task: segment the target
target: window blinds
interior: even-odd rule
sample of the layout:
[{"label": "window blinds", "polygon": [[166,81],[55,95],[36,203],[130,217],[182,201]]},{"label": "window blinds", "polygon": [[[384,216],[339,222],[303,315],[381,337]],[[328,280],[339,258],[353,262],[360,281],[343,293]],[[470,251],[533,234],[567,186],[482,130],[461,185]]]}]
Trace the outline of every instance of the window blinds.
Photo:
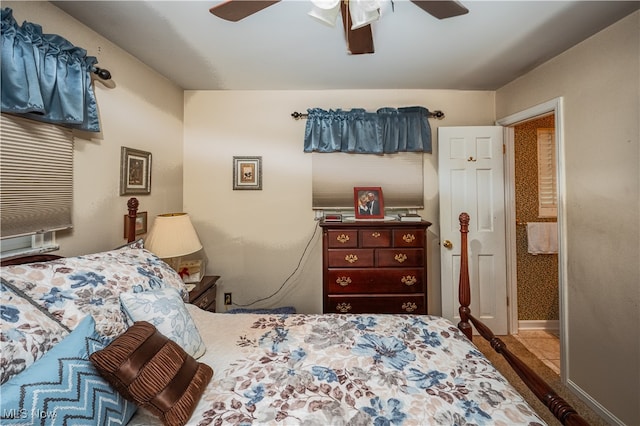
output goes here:
[{"label": "window blinds", "polygon": [[555,129],[551,128],[537,128],[537,135],[538,171],[538,191],[539,217],[557,217],[557,192],[556,169],[555,136]]},{"label": "window blinds", "polygon": [[73,163],[73,137],[70,129],[46,123],[37,122],[6,114],[1,114],[0,161],[0,197],[1,209],[0,213],[2,238],[68,228],[72,227]]},{"label": "window blinds", "polygon": [[312,201],[313,209],[354,209],[353,188],[357,186],[370,187],[382,187],[385,208],[423,208],[423,153],[401,152],[400,153],[380,155],[340,153],[312,153]]}]

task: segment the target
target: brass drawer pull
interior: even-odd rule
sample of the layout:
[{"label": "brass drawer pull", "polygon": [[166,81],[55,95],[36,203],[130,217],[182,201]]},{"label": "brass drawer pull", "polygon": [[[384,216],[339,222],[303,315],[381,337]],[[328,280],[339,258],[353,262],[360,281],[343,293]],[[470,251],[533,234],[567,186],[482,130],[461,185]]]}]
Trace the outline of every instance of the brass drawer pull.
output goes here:
[{"label": "brass drawer pull", "polygon": [[339,277],[336,279],[336,283],[341,286],[344,287],[348,286],[352,281],[350,277],[346,277]]},{"label": "brass drawer pull", "polygon": [[351,303],[339,303],[336,307],[336,309],[338,312],[345,313],[349,312],[352,308],[350,304]]},{"label": "brass drawer pull", "polygon": [[346,261],[352,264],[356,262],[358,259],[357,255],[351,254],[349,254],[345,256],[345,261]]},{"label": "brass drawer pull", "polygon": [[379,236],[382,235],[378,232],[374,232],[370,235],[375,238],[381,237]]},{"label": "brass drawer pull", "polygon": [[397,262],[402,263],[407,260],[407,255],[403,253],[402,253],[394,255],[394,258]]},{"label": "brass drawer pull", "polygon": [[414,234],[406,234],[401,238],[407,243],[412,243],[416,238]]},{"label": "brass drawer pull", "polygon": [[407,303],[403,303],[402,308],[404,311],[409,312],[409,313],[414,311],[417,309],[417,305],[415,303],[411,302],[405,302]]},{"label": "brass drawer pull", "polygon": [[350,240],[349,236],[344,234],[341,234],[336,237],[336,239],[337,241],[343,244],[349,241]]},{"label": "brass drawer pull", "polygon": [[416,277],[414,276],[406,275],[408,276],[403,276],[401,280],[402,283],[408,286],[410,286],[414,285],[417,281]]}]

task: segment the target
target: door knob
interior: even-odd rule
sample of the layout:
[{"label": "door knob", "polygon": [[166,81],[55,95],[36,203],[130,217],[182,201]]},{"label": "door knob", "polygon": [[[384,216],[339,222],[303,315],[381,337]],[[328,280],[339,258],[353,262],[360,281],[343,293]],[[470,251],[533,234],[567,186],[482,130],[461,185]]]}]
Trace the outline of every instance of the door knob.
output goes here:
[{"label": "door knob", "polygon": [[445,248],[450,249],[453,247],[453,243],[452,242],[448,240],[444,240],[443,245]]}]

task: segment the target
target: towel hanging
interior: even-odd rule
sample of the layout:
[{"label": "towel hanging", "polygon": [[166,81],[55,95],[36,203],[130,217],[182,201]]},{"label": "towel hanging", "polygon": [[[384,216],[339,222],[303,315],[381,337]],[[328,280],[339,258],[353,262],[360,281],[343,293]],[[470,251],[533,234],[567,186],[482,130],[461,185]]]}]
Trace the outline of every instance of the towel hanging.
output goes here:
[{"label": "towel hanging", "polygon": [[542,254],[557,254],[558,250],[558,235],[557,222],[529,222],[527,226],[528,252],[535,255]]}]

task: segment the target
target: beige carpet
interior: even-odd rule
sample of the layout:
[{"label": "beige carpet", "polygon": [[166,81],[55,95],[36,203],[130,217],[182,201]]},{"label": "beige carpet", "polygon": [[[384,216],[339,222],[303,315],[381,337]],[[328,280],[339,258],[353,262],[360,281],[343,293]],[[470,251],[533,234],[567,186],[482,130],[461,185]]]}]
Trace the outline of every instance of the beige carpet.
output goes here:
[{"label": "beige carpet", "polygon": [[[594,426],[605,426],[609,425],[603,419],[561,383],[560,377],[524,347],[521,343],[511,336],[498,336],[506,344],[507,348],[530,367],[566,401],[588,422]],[[526,386],[502,356],[494,351],[486,340],[479,336],[474,336],[473,341],[478,348],[496,367],[518,391],[538,414],[550,425],[557,425],[561,424]]]}]

